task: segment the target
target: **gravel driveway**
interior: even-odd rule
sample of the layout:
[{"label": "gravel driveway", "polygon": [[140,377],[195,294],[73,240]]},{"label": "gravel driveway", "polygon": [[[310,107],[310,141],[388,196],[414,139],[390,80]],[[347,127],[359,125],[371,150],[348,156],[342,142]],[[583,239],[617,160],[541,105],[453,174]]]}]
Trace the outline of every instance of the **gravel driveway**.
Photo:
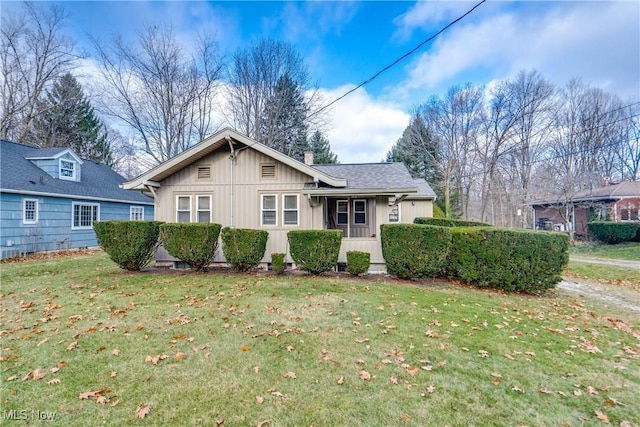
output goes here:
[{"label": "gravel driveway", "polygon": [[[570,278],[566,278],[556,286],[557,288],[568,292],[577,293],[591,299],[596,299],[604,302],[613,304],[640,314],[640,292],[633,289],[618,286],[592,282]],[[638,269],[640,274],[640,261],[635,261],[571,256],[570,259],[575,262],[601,264],[628,268]]]}]

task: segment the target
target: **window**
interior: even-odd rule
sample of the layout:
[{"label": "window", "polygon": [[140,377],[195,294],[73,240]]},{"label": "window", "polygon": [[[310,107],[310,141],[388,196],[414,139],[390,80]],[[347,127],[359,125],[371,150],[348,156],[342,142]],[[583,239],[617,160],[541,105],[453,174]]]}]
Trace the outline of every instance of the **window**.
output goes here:
[{"label": "window", "polygon": [[283,195],[283,225],[298,225],[298,194],[292,195]]},{"label": "window", "polygon": [[276,195],[262,195],[261,200],[261,225],[277,225],[277,200]]},{"label": "window", "polygon": [[197,204],[196,208],[197,222],[204,223],[211,223],[211,196],[207,195],[196,195]]},{"label": "window", "polygon": [[36,224],[38,221],[38,200],[34,199],[23,199],[23,224]]},{"label": "window", "polygon": [[366,200],[354,200],[353,204],[354,208],[354,212],[353,221],[354,224],[366,224]]},{"label": "window", "polygon": [[633,204],[629,203],[629,204],[621,206],[621,221],[637,221],[639,219],[639,210]]},{"label": "window", "polygon": [[391,209],[389,213],[389,223],[399,223],[400,221],[400,204],[396,204],[391,207]]},{"label": "window", "polygon": [[344,200],[341,200],[337,201],[337,224],[340,225],[347,225],[348,223],[348,201]]},{"label": "window", "polygon": [[261,164],[261,178],[275,178],[276,176],[276,165],[274,164]]},{"label": "window", "polygon": [[79,229],[92,228],[94,222],[99,220],[99,204],[93,204],[75,203],[75,201],[72,205],[73,217],[72,225],[72,229]]},{"label": "window", "polygon": [[130,220],[133,221],[143,221],[144,219],[144,207],[135,206],[131,206],[130,209]]},{"label": "window", "polygon": [[198,166],[197,169],[197,179],[202,180],[206,180],[211,179],[211,166],[205,165],[203,166]]},{"label": "window", "polygon": [[62,159],[60,159],[59,163],[60,167],[59,171],[59,175],[61,179],[74,180],[75,178],[75,162]]},{"label": "window", "polygon": [[176,196],[176,222],[181,223],[186,223],[191,222],[191,196]]}]

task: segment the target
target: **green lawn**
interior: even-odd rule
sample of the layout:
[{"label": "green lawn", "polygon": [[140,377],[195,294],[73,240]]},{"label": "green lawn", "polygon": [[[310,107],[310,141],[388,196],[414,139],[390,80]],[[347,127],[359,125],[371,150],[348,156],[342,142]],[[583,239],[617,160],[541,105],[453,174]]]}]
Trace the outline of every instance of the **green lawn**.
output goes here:
[{"label": "green lawn", "polygon": [[581,243],[576,246],[571,248],[571,254],[599,258],[619,259],[628,260],[636,260],[640,261],[640,242],[628,242],[615,245],[609,245],[594,243]]},{"label": "green lawn", "polygon": [[[633,312],[605,312],[576,297],[508,295],[438,282],[351,279],[347,276],[292,276],[178,273],[129,273],[119,270],[103,253],[2,264],[1,290],[2,384],[0,392],[4,420],[27,416],[33,425],[182,426],[370,426],[401,425],[500,426],[505,425],[566,426],[640,424],[640,320]],[[54,422],[33,420],[32,411],[55,414]]]}]

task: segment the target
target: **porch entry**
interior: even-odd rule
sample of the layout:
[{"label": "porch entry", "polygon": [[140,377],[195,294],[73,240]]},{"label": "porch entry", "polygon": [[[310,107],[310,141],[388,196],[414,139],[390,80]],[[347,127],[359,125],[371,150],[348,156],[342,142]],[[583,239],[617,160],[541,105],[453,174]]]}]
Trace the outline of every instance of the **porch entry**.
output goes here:
[{"label": "porch entry", "polygon": [[337,229],[342,230],[344,238],[376,237],[376,220],[375,216],[376,198],[356,197],[327,197],[324,212],[324,229]]}]

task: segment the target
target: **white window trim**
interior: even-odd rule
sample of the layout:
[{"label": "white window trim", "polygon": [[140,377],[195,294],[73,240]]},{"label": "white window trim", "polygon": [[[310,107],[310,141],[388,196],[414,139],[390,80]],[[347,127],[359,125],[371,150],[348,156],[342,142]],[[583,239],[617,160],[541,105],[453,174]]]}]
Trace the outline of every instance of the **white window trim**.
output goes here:
[{"label": "white window trim", "polygon": [[[209,223],[211,223],[213,219],[212,210],[213,206],[212,205],[212,195],[201,194],[195,196],[196,203],[196,207],[195,212],[196,213],[195,218],[196,222],[198,222],[199,216],[198,214],[201,212],[209,212]],[[199,202],[200,198],[208,198],[209,200],[209,208],[207,209],[200,209]]]},{"label": "white window trim", "polygon": [[87,226],[79,226],[81,225],[75,226],[75,206],[87,206],[96,207],[96,221],[100,221],[100,204],[94,203],[72,202],[71,221],[71,230],[83,230],[92,229],[94,220],[91,220],[91,225]]},{"label": "white window trim", "polygon": [[179,198],[188,198],[189,200],[188,207],[189,205],[188,213],[189,211],[189,223],[193,222],[192,204],[193,200],[191,195],[186,195],[182,194],[184,195],[176,195],[175,198],[175,222],[179,224],[179,213],[182,212],[187,212],[187,210],[179,210]]},{"label": "white window trim", "polygon": [[[260,225],[267,227],[274,227],[278,226],[278,199],[277,194],[261,194],[260,201]],[[263,213],[265,212],[264,205],[264,201],[265,197],[274,197],[275,205],[274,209],[270,209],[267,211],[275,211],[275,224],[264,224],[264,217]]]},{"label": "white window trim", "polygon": [[[389,215],[388,219],[389,223],[394,224],[400,223],[402,222],[401,217],[401,204],[399,203],[391,207],[391,210],[389,211]],[[392,212],[392,211],[396,206],[398,210],[398,220],[393,222],[390,220],[390,216]]]},{"label": "white window trim", "polygon": [[[365,199],[354,199],[352,205],[353,203],[353,213],[352,224],[358,226],[360,226],[367,225],[368,221],[367,214],[367,200]],[[364,219],[365,219],[363,223],[356,223],[355,219],[357,213],[363,213],[364,215]],[[356,211],[356,203],[359,202],[363,202],[364,204],[364,210],[362,211]]]},{"label": "white window trim", "polygon": [[[60,179],[67,180],[72,180],[72,181],[76,180],[77,172],[77,163],[73,160],[71,160],[63,158],[59,158],[58,167],[58,175]],[[62,173],[63,168],[62,166],[62,162],[66,162],[72,164],[73,166],[72,171],[72,175],[70,176],[64,176]]]},{"label": "white window trim", "polygon": [[[25,198],[24,200],[23,198],[22,211],[22,223],[28,225],[33,225],[38,223],[39,219],[39,204],[38,199]],[[35,219],[31,220],[26,219],[26,208],[27,202],[35,202],[35,207],[34,218]]]},{"label": "white window trim", "polygon": [[[130,218],[128,218],[132,221],[143,221],[144,219],[144,207],[142,206],[130,206]],[[141,215],[140,219],[135,219],[134,216],[134,211],[137,211]]]},{"label": "white window trim", "polygon": [[[349,205],[349,201],[345,199],[346,200],[337,200],[336,205],[336,225],[343,226],[345,226],[349,224],[349,212],[350,208]],[[339,211],[339,206],[342,202],[343,203],[347,206],[346,215],[347,221],[344,223],[340,223],[339,217],[340,219],[340,213],[345,213]]]},{"label": "white window trim", "polygon": [[[299,198],[299,194],[282,194],[282,227],[295,226],[299,226],[300,222],[300,215]],[[291,224],[285,224],[285,212],[289,212],[294,211],[297,213],[296,218],[296,222]],[[296,205],[295,209],[286,209],[285,198],[287,197],[291,197],[291,196],[295,197]]]}]

